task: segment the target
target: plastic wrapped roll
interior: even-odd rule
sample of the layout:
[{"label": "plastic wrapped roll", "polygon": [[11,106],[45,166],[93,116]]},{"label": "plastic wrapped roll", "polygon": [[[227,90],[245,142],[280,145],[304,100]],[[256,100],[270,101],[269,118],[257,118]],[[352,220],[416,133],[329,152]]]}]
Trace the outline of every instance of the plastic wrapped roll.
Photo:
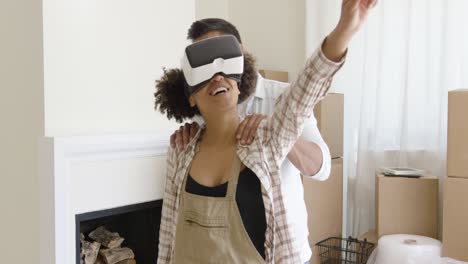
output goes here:
[{"label": "plastic wrapped roll", "polygon": [[441,264],[441,249],[442,245],[440,241],[428,237],[413,235],[397,234],[399,235],[389,235],[381,237],[378,241],[378,245],[377,254],[375,260],[376,264]]}]

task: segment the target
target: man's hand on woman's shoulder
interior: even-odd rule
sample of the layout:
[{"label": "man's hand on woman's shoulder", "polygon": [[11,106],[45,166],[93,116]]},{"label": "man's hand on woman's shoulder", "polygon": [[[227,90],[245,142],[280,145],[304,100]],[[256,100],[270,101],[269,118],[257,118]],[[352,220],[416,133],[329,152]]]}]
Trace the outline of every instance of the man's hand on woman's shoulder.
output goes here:
[{"label": "man's hand on woman's shoulder", "polygon": [[170,143],[172,148],[185,149],[190,141],[196,134],[200,128],[200,127],[197,122],[193,122],[191,123],[186,123],[183,125],[171,135],[170,139]]},{"label": "man's hand on woman's shoulder", "polygon": [[258,114],[254,114],[248,116],[240,123],[236,133],[236,139],[242,144],[246,145],[250,145],[253,141],[254,140],[257,133],[258,128],[262,120],[266,118],[267,117],[266,115]]}]

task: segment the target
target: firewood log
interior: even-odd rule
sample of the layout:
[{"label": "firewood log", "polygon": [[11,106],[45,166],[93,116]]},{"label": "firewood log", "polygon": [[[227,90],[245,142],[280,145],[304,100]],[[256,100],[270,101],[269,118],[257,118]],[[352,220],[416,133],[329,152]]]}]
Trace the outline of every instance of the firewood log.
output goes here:
[{"label": "firewood log", "polygon": [[96,229],[89,234],[89,237],[98,242],[105,247],[111,249],[120,247],[122,243],[125,240],[116,232],[111,232],[104,228],[106,227],[101,226]]}]

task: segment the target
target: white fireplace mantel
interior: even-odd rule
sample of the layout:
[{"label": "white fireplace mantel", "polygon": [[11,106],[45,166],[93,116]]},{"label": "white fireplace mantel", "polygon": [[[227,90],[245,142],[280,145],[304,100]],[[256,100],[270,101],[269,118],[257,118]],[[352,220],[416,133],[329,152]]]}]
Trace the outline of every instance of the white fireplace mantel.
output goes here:
[{"label": "white fireplace mantel", "polygon": [[165,156],[169,142],[169,134],[132,134],[130,135],[118,135],[44,138],[40,143],[40,159],[39,163],[40,171],[40,264],[76,264],[75,215],[83,213],[162,199],[164,184]]}]

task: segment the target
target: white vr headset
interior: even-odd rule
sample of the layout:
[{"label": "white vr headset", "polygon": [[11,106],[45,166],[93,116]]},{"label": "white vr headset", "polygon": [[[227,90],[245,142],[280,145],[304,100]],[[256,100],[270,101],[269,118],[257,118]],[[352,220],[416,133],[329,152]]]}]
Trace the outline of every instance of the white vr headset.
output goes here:
[{"label": "white vr headset", "polygon": [[244,68],[244,58],[240,44],[234,36],[230,35],[226,35],[224,36],[216,37],[196,42],[186,47],[181,63],[183,72],[186,82],[186,95],[189,96],[196,92],[208,83],[215,75],[219,73],[240,83]]}]

